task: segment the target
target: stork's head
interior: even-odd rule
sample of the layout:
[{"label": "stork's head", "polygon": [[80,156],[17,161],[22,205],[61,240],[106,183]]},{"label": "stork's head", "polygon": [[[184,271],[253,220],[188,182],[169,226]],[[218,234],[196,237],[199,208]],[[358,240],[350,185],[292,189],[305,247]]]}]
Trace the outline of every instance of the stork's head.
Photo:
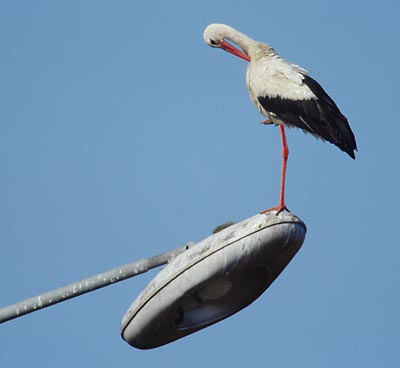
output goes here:
[{"label": "stork's head", "polygon": [[236,43],[244,50],[247,46],[245,43],[240,41],[246,41],[247,37],[242,34],[231,27],[223,24],[210,24],[205,30],[203,36],[205,42],[210,46],[216,48],[220,48],[228,52],[245,60],[250,61],[250,57],[245,53],[232,45],[226,40],[230,40]]},{"label": "stork's head", "polygon": [[216,48],[222,48],[221,44],[224,40],[224,36],[222,32],[222,25],[218,24],[212,24],[208,26],[207,27],[203,34],[203,38],[206,43],[210,46]]}]

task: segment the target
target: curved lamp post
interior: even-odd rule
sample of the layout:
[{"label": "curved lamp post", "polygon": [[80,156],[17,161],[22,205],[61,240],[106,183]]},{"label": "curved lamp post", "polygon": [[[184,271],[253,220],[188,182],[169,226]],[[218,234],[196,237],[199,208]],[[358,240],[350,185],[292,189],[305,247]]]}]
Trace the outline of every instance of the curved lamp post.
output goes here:
[{"label": "curved lamp post", "polygon": [[283,211],[277,217],[274,213],[259,214],[228,227],[196,244],[190,243],[183,247],[146,259],[137,261],[6,307],[0,310],[0,323],[7,321],[83,294],[135,276],[158,266],[168,263],[166,267],[159,272],[133,303],[123,318],[121,330],[122,338],[132,346],[142,349],[154,348],[171,342],[209,326],[243,309],[263,293],[280,274],[302,245],[306,234],[306,226],[300,219],[289,212]]}]

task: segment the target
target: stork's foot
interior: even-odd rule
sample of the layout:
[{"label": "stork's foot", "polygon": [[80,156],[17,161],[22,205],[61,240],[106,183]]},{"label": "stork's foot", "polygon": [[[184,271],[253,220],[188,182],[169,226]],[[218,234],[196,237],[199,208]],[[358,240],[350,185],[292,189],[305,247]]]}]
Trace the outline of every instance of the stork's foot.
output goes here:
[{"label": "stork's foot", "polygon": [[265,125],[269,125],[274,124],[272,121],[267,119],[268,120],[265,120],[261,122],[260,123],[260,124]]},{"label": "stork's foot", "polygon": [[267,213],[269,212],[276,211],[276,214],[274,215],[277,215],[284,210],[290,212],[288,208],[287,208],[285,204],[280,204],[280,205],[270,208],[261,212],[261,214]]}]

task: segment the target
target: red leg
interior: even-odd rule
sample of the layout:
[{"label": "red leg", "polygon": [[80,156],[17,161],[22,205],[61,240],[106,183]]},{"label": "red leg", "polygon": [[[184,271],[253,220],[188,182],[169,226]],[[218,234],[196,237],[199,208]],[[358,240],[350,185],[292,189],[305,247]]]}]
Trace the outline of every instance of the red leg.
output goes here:
[{"label": "red leg", "polygon": [[289,154],[289,149],[287,143],[284,125],[280,125],[280,129],[282,145],[282,164],[281,177],[280,198],[279,209],[278,212],[279,212],[286,208],[285,201],[285,190],[286,174],[287,162]]},{"label": "red leg", "polygon": [[280,125],[280,130],[282,146],[282,164],[281,175],[280,194],[280,198],[279,205],[277,206],[264,211],[261,213],[265,213],[271,211],[277,211],[276,215],[277,214],[279,214],[282,210],[286,209],[287,211],[287,208],[285,204],[285,189],[286,173],[287,163],[289,152],[289,151],[286,138],[285,129],[283,125]]}]

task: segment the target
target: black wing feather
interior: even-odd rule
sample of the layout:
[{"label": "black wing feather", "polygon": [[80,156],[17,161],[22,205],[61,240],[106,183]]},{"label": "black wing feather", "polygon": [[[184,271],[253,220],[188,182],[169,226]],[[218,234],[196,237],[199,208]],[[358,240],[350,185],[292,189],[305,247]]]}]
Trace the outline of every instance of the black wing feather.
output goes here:
[{"label": "black wing feather", "polygon": [[315,95],[316,99],[302,100],[294,100],[285,98],[264,96],[257,99],[265,110],[276,115],[276,117],[289,126],[295,126],[309,132],[334,144],[347,153],[354,159],[355,157],[354,152],[357,148],[355,138],[346,118],[341,112],[333,100],[324,90],[318,82],[308,76],[304,76],[303,81]]}]

